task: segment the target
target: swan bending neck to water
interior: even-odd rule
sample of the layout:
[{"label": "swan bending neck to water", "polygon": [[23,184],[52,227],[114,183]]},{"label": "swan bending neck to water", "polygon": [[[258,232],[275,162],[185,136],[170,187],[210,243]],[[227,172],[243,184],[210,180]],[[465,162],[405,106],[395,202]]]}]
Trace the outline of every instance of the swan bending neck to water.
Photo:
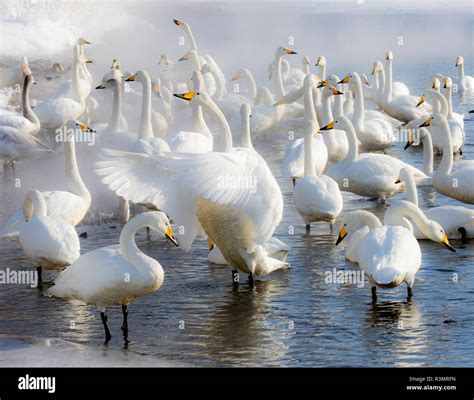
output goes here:
[{"label": "swan bending neck to water", "polygon": [[[112,337],[107,322],[106,307],[121,305],[123,314],[123,323],[122,328],[124,340],[128,343],[128,305],[137,298],[157,291],[161,286],[164,280],[164,271],[159,262],[143,253],[137,246],[135,242],[135,236],[138,230],[144,227],[149,227],[165,237],[177,246],[178,244],[174,236],[167,216],[162,212],[155,211],[138,214],[127,222],[120,235],[119,245],[105,247],[94,250],[83,255],[61,273],[56,279],[53,286],[47,290],[46,295],[61,298],[78,300],[87,304],[95,305],[99,309],[105,332],[105,343],[109,342]],[[124,276],[128,277],[128,280],[124,280]]]}]

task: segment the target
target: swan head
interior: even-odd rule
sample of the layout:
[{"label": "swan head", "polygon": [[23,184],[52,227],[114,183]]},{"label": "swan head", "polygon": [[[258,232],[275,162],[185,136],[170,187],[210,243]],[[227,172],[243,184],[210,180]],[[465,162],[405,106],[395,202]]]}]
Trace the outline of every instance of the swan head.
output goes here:
[{"label": "swan head", "polygon": [[127,78],[124,80],[127,82],[135,81],[143,84],[150,80],[150,76],[149,76],[148,72],[140,70],[136,72],[131,74],[128,74]]},{"label": "swan head", "polygon": [[310,65],[310,60],[308,56],[304,56],[302,61],[303,65],[303,66]]},{"label": "swan head", "polygon": [[439,79],[437,78],[433,78],[432,83],[432,84],[431,88],[437,91],[439,91],[441,84]]},{"label": "swan head", "polygon": [[81,38],[78,39],[77,44],[81,46],[91,44],[91,42],[90,42],[86,39],[81,37]]},{"label": "swan head", "polygon": [[452,88],[452,79],[450,77],[446,77],[444,81],[444,83],[443,88],[446,89]]},{"label": "swan head", "polygon": [[446,234],[444,230],[441,225],[437,222],[429,219],[427,229],[424,233],[428,239],[441,244],[446,247],[453,252],[457,252],[450,244]]},{"label": "swan head", "polygon": [[322,93],[324,97],[329,97],[333,95],[342,95],[344,94],[335,87],[336,86],[330,85],[325,86]]},{"label": "swan head", "polygon": [[359,80],[360,80],[360,76],[355,72],[350,72],[352,73],[347,74],[343,79],[336,83],[339,84],[356,83],[358,79]]},{"label": "swan head", "polygon": [[74,133],[80,131],[87,133],[95,133],[96,131],[90,128],[90,127],[83,123],[78,120],[68,120],[64,126],[66,127],[66,132],[68,136],[65,137],[65,140],[70,141],[74,139],[74,135],[71,133]]},{"label": "swan head", "polygon": [[180,246],[177,240],[173,234],[173,231],[171,227],[170,222],[167,216],[164,212],[158,211],[149,212],[143,213],[147,219],[147,226],[165,237],[172,242],[176,246]]},{"label": "swan head", "polygon": [[324,131],[329,130],[340,128],[341,130],[345,130],[346,128],[350,123],[349,119],[347,117],[343,116],[339,116],[337,120],[331,122],[324,126],[320,128],[320,131]]},{"label": "swan head", "polygon": [[383,70],[383,66],[381,62],[380,61],[376,61],[375,63],[374,61],[373,68],[371,74],[372,75],[376,74],[377,73],[382,71]]},{"label": "swan head", "polygon": [[462,56],[458,56],[456,60],[455,67],[457,67],[461,65],[463,65],[464,61],[463,57]]},{"label": "swan head", "polygon": [[393,54],[391,50],[388,50],[385,54],[385,59],[388,61],[392,61],[393,59]]},{"label": "swan head", "polygon": [[368,75],[362,74],[362,76],[364,83],[366,86],[370,86],[370,83],[367,76]]},{"label": "swan head", "polygon": [[438,126],[442,126],[447,122],[445,117],[441,114],[439,113],[435,113],[422,123],[419,127]]},{"label": "swan head", "polygon": [[242,71],[243,70],[239,70],[239,71],[235,73],[231,80],[231,81],[235,81],[241,79]]},{"label": "swan head", "polygon": [[96,90],[103,89],[107,89],[114,90],[120,87],[120,80],[121,78],[114,77],[112,78],[103,80],[102,83],[95,87]]},{"label": "swan head", "polygon": [[188,101],[192,101],[197,103],[198,105],[205,106],[209,105],[212,101],[210,97],[206,92],[193,90],[188,92],[180,94],[174,94],[175,97]]},{"label": "swan head", "polygon": [[418,107],[425,102],[425,95],[423,94],[419,99],[417,103],[416,107]]},{"label": "swan head", "polygon": [[320,56],[320,58],[319,56],[315,65],[316,66],[326,66],[326,60],[324,56]]},{"label": "swan head", "polygon": [[111,69],[120,70],[120,63],[119,59],[113,59],[111,66]]},{"label": "swan head", "polygon": [[276,56],[279,57],[281,57],[287,55],[293,55],[298,53],[294,51],[285,47],[278,47],[276,52]]},{"label": "swan head", "polygon": [[189,27],[188,23],[185,22],[181,20],[175,19],[173,19],[173,23],[177,26],[181,27],[182,28],[189,28]]},{"label": "swan head", "polygon": [[370,228],[374,227],[381,226],[380,220],[376,216],[370,212],[363,210],[356,210],[344,214],[341,223],[341,229],[340,227],[338,238],[335,244],[337,246],[347,235],[360,229],[367,225]]},{"label": "swan head", "polygon": [[23,207],[23,215],[26,222],[27,222],[34,216],[35,212],[35,210],[41,202],[45,202],[43,196],[41,192],[37,190],[30,190],[27,195],[24,202]]},{"label": "swan head", "polygon": [[190,51],[189,51],[187,52],[186,52],[183,56],[178,59],[178,62],[186,61],[189,60],[190,55]]}]

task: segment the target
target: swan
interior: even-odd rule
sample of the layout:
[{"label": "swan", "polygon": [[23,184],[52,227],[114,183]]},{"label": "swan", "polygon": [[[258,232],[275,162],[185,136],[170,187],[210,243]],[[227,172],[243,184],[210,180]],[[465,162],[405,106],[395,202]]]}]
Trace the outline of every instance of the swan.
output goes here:
[{"label": "swan", "polygon": [[[293,180],[295,186],[296,180],[304,176],[305,155],[304,148],[304,138],[297,138],[290,142],[286,148],[282,163],[282,175]],[[303,85],[305,112],[305,122],[313,122],[317,125],[316,113],[314,107],[312,86],[314,85],[316,78],[309,74],[305,78]],[[314,169],[319,176],[326,167],[328,156],[328,152],[324,140],[318,134],[313,142],[312,140],[314,160]],[[318,126],[314,127],[317,131]]]},{"label": "swan", "polygon": [[119,195],[136,203],[151,203],[171,216],[179,226],[183,220],[184,234],[180,240],[185,250],[189,248],[195,236],[203,230],[208,237],[221,251],[228,263],[235,269],[249,274],[250,283],[254,276],[264,276],[278,269],[288,267],[288,264],[269,257],[262,246],[273,234],[282,217],[283,201],[280,188],[263,158],[254,150],[247,148],[234,148],[232,144],[232,133],[224,116],[206,92],[188,92],[177,96],[187,101],[196,102],[207,109],[221,123],[224,133],[224,151],[199,154],[176,154],[166,157],[150,157],[145,155],[107,150],[102,151],[106,160],[96,163],[96,173],[103,177],[102,181]]},{"label": "swan", "polygon": [[63,219],[53,218],[47,215],[47,207],[42,193],[36,190],[30,190],[27,195],[24,203],[23,210],[25,223],[22,226],[19,232],[19,242],[25,254],[35,263],[39,265],[38,270],[38,281],[42,282],[41,276],[42,268],[46,269],[59,270],[73,263],[80,255],[80,245],[79,238],[73,226]]},{"label": "swan", "polygon": [[[191,71],[190,75],[192,75],[192,71],[201,71],[203,63],[201,61],[197,51],[191,49],[177,61],[181,62],[184,61],[188,61],[191,65]],[[216,82],[214,78],[214,75],[210,74],[204,74],[203,77],[203,82],[205,90],[212,96],[216,93]],[[191,82],[188,81],[188,89],[190,90],[192,86]]]},{"label": "swan", "polygon": [[78,119],[84,114],[86,107],[84,98],[81,93],[79,85],[80,80],[79,75],[79,58],[83,56],[80,55],[79,47],[76,45],[74,48],[74,60],[72,74],[72,83],[73,89],[70,97],[59,97],[52,100],[41,102],[35,108],[35,112],[40,121],[43,128],[52,129],[56,129],[63,126],[68,121],[72,119]]},{"label": "swan", "polygon": [[[204,119],[202,107],[196,102],[192,102],[192,119],[194,131],[180,131],[169,139],[170,147],[173,152],[182,153],[206,153],[212,151],[214,145],[213,136]],[[194,93],[200,93],[204,88],[201,72],[194,71],[192,77],[193,81]]]},{"label": "swan", "polygon": [[40,122],[38,118],[31,108],[30,101],[30,94],[31,86],[36,83],[31,71],[24,70],[25,74],[22,92],[22,115],[6,115],[0,116],[0,126],[9,126],[26,134],[37,135],[40,129]]},{"label": "swan", "polygon": [[[441,113],[444,117],[448,118],[447,120],[451,137],[452,147],[453,153],[459,153],[464,143],[464,130],[460,122],[455,119],[449,119],[449,107],[448,102],[444,96],[440,92],[435,89],[427,89],[417,102],[417,107],[425,102],[425,99],[432,104],[433,113]],[[433,149],[439,154],[441,154],[443,150],[443,145],[444,141],[442,129],[434,126],[430,128],[433,144]]]},{"label": "swan", "polygon": [[341,162],[330,165],[327,170],[326,174],[335,180],[338,184],[341,190],[348,191],[363,196],[380,198],[383,202],[387,198],[401,191],[403,186],[394,183],[398,177],[400,169],[405,166],[411,169],[416,177],[426,178],[426,175],[421,171],[399,160],[384,154],[377,154],[367,153],[359,156],[358,151],[358,142],[353,125],[347,117],[341,116],[336,120],[321,128],[320,131],[333,129],[338,127],[346,132],[349,145],[349,150],[347,155]]},{"label": "swan", "polygon": [[[474,238],[474,227],[470,224],[474,219],[474,210],[463,206],[448,205],[444,206],[433,207],[423,211],[427,218],[440,224],[449,239],[457,239],[462,238],[463,234],[460,228],[464,228],[464,239],[469,238]],[[408,201],[418,207],[418,197],[415,182],[413,176],[409,170],[402,168],[400,172],[400,180],[404,182],[406,189]],[[427,239],[415,224],[412,228],[416,239]],[[411,223],[405,219],[397,219],[398,215],[392,216],[400,225],[405,226]]]},{"label": "swan", "polygon": [[342,210],[343,204],[342,196],[337,183],[331,178],[325,175],[318,176],[315,172],[313,156],[313,135],[318,132],[318,126],[314,119],[305,123],[304,150],[304,177],[296,182],[293,192],[293,200],[296,208],[306,225],[306,231],[310,232],[310,226],[311,222],[326,221],[330,223],[331,229],[335,220]]},{"label": "swan", "polygon": [[375,62],[372,72],[372,75],[377,74],[381,74],[382,78],[381,81],[385,83],[378,88],[377,99],[378,104],[387,114],[396,119],[401,121],[408,122],[415,119],[422,119],[424,110],[417,109],[416,106],[418,100],[415,96],[407,95],[393,96],[393,91],[390,78],[385,81],[385,73],[382,64],[379,62]]},{"label": "swan", "polygon": [[[263,105],[253,108],[253,115],[251,123],[251,129],[252,135],[257,135],[270,128],[280,121],[284,117],[286,110],[286,105],[273,106]],[[275,57],[275,78],[274,82],[275,88],[275,97],[279,99],[285,96],[285,89],[283,83],[281,71],[281,60],[286,55],[292,55],[297,53],[285,47],[280,47],[276,50]],[[229,124],[232,128],[232,131],[240,131],[239,122],[240,124],[240,116],[234,115]]]},{"label": "swan", "polygon": [[451,136],[448,123],[445,117],[439,113],[435,113],[419,126],[422,127],[433,126],[441,128],[444,140],[442,160],[433,174],[432,182],[435,189],[439,192],[447,196],[469,204],[474,204],[474,163],[467,161],[461,161],[456,163],[457,169],[453,171],[453,154],[452,149]]},{"label": "swan", "polygon": [[458,56],[456,60],[455,67],[458,68],[458,81],[461,92],[470,91],[474,90],[474,77],[470,76],[464,74],[464,60],[462,56]]},{"label": "swan", "polygon": [[443,88],[445,89],[444,94],[448,104],[448,116],[447,114],[448,121],[451,120],[455,120],[460,124],[462,129],[464,130],[464,114],[461,114],[453,111],[452,99],[453,85],[452,80],[449,76],[444,79],[444,83]]},{"label": "swan", "polygon": [[[80,223],[86,214],[91,204],[91,196],[80,175],[77,163],[75,149],[75,136],[85,133],[94,134],[91,129],[77,120],[72,120],[67,123],[63,129],[64,137],[56,137],[64,142],[64,152],[66,183],[68,191],[46,191],[42,193],[46,206],[47,216],[52,218],[64,220],[70,225],[75,226]],[[0,237],[12,240],[17,242],[19,231],[24,224],[23,213],[20,208],[11,216],[5,225],[0,231]]]},{"label": "swan", "polygon": [[428,178],[424,179],[418,178],[418,186],[432,186],[433,162],[433,148],[431,136],[427,128],[423,127],[421,128],[417,128],[417,136],[411,132],[412,126],[413,121],[406,125],[405,129],[408,129],[408,136],[406,145],[404,146],[404,150],[415,144],[415,142],[421,143],[423,146],[423,159],[422,170]]},{"label": "swan", "polygon": [[[86,67],[86,63],[92,63],[93,61],[84,56],[83,52],[80,45],[76,43],[73,54],[73,65],[77,64],[77,68],[80,70],[79,77],[77,86],[81,97],[86,99],[90,93],[91,89],[91,76]],[[74,96],[74,86],[72,78],[71,80],[67,80],[60,85],[56,93],[57,97],[68,97],[70,98]],[[75,67],[73,66],[73,71]]]},{"label": "swan", "polygon": [[[393,130],[392,125],[384,119],[380,118],[373,118],[366,121],[366,116],[362,89],[362,85],[360,77],[356,72],[352,72],[344,77],[339,83],[350,83],[352,87],[355,96],[354,111],[351,118],[357,137],[361,143],[361,147],[366,151],[373,151],[386,149],[391,147],[395,139],[392,132]],[[326,123],[330,123],[329,119]]]},{"label": "swan", "polygon": [[[356,241],[352,243],[351,256],[359,265],[361,269],[367,276],[371,286],[373,300],[376,301],[376,287],[393,288],[405,282],[409,298],[413,295],[413,287],[415,276],[421,265],[421,251],[418,242],[410,230],[401,226],[383,225],[379,221],[373,222],[377,217],[367,217],[368,212],[359,210],[346,213],[343,217],[336,246],[350,233],[354,232],[358,233]],[[404,201],[399,201],[388,208],[402,215],[412,218],[415,224],[426,234],[429,239],[442,244],[450,250],[455,251],[451,246],[442,228],[436,222],[428,220],[418,208],[413,208],[411,203]]]},{"label": "swan", "polygon": [[365,100],[368,100],[375,101],[375,87],[371,85],[368,79],[367,75],[362,73],[361,75],[363,82],[362,88],[363,90],[363,96]]},{"label": "swan", "polygon": [[251,72],[246,68],[240,68],[234,75],[231,81],[235,81],[240,80],[245,83],[246,91],[242,92],[244,96],[255,104],[255,99],[257,95],[257,89],[256,85],[255,80]]},{"label": "swan", "polygon": [[395,97],[409,95],[410,91],[408,87],[403,83],[397,81],[393,83],[393,55],[392,51],[388,50],[385,55],[385,66],[387,73],[387,85],[385,85],[385,90],[387,90],[389,84],[393,85],[392,86],[392,96]]},{"label": "swan", "polygon": [[24,79],[24,71],[29,69],[27,57],[22,57],[21,63],[17,66],[13,66],[0,71],[0,88],[14,87],[17,85],[22,83]]},{"label": "swan", "polygon": [[149,227],[164,236],[178,247],[178,243],[174,237],[168,218],[163,212],[155,211],[139,214],[128,221],[122,230],[120,235],[119,244],[97,249],[82,255],[56,278],[53,286],[46,291],[47,296],[80,301],[97,307],[100,313],[105,332],[105,343],[109,342],[112,337],[107,322],[106,307],[121,305],[123,314],[123,323],[122,328],[124,340],[128,343],[128,305],[137,298],[157,291],[162,285],[164,278],[164,272],[159,262],[143,253],[137,246],[135,242],[136,232],[143,227]]}]

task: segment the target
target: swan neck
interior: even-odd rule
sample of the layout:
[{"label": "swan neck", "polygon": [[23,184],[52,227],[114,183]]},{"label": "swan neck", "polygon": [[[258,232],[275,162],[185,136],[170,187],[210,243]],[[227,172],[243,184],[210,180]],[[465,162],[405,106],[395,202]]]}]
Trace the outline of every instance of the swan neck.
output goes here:
[{"label": "swan neck", "polygon": [[32,199],[33,208],[33,212],[32,216],[37,217],[46,217],[47,215],[47,208],[45,200],[42,194],[38,196],[33,196]]},{"label": "swan neck", "polygon": [[313,130],[306,129],[304,136],[304,176],[316,176],[313,157],[314,157],[313,150],[313,134],[314,136]]},{"label": "swan neck", "polygon": [[346,118],[346,121],[344,129],[345,130],[348,142],[348,152],[345,158],[340,162],[345,164],[355,162],[358,158],[358,140],[356,135],[355,130],[351,122]]},{"label": "swan neck", "polygon": [[[317,121],[317,118],[314,103],[312,85],[305,85],[304,88],[304,118],[306,122],[315,121]],[[319,131],[319,126],[318,129]]]},{"label": "swan neck", "polygon": [[285,91],[283,83],[282,72],[282,56],[278,54],[275,57],[276,74],[275,85],[275,94],[277,99],[279,99],[285,96]]},{"label": "swan neck", "polygon": [[423,172],[430,177],[433,173],[433,148],[432,139],[430,134],[427,128],[421,128],[421,138],[423,145]]},{"label": "swan neck", "polygon": [[192,104],[192,118],[193,130],[195,131],[203,134],[212,140],[212,135],[204,119],[203,115],[203,111],[201,106],[197,104]]},{"label": "swan neck", "polygon": [[243,116],[241,120],[242,131],[241,134],[241,146],[247,148],[254,150],[251,138],[250,131],[250,120],[248,116]]},{"label": "swan neck", "polygon": [[230,152],[233,150],[233,146],[232,135],[230,127],[224,115],[217,105],[209,97],[209,101],[205,103],[209,110],[216,118],[218,122],[220,122],[224,131],[224,147],[223,152]]},{"label": "swan neck", "polygon": [[39,126],[40,122],[38,118],[31,108],[30,101],[30,94],[31,86],[33,85],[33,81],[29,80],[27,84],[27,77],[25,77],[22,95],[22,104],[23,116],[29,120],[29,121],[34,124]]},{"label": "swan neck", "polygon": [[145,75],[145,81],[143,82],[142,105],[140,124],[138,136],[139,139],[150,137],[153,137],[153,130],[151,122],[151,82],[149,77]]},{"label": "swan neck", "polygon": [[79,60],[75,58],[74,60],[72,74],[72,90],[73,98],[82,102],[83,98],[82,100],[80,89],[80,78],[79,74],[80,66]]},{"label": "swan neck", "polygon": [[109,125],[109,130],[112,134],[120,131],[121,125],[120,127],[121,113],[122,95],[122,91],[120,82],[117,82],[117,85],[113,89],[113,104],[111,118]]},{"label": "swan neck", "polygon": [[67,137],[64,143],[65,168],[66,176],[66,184],[70,192],[76,195],[86,199],[90,200],[91,196],[81,177],[79,170],[76,156],[75,145],[75,140],[74,135],[69,135],[71,136]]},{"label": "swan neck", "polygon": [[324,94],[322,96],[322,112],[323,116],[322,117],[323,125],[325,125],[333,121],[333,117],[330,98],[328,95]]},{"label": "swan neck", "polygon": [[392,101],[393,91],[393,70],[392,72],[393,66],[393,61],[391,60],[387,60],[386,64],[387,72],[385,86],[387,101],[391,102]]},{"label": "swan neck", "polygon": [[190,49],[196,51],[194,52],[198,53],[198,50],[195,38],[189,25],[186,23],[184,26],[184,31],[186,36],[190,43]]},{"label": "swan neck", "polygon": [[242,73],[247,80],[248,90],[248,97],[253,100],[256,98],[257,94],[257,89],[255,80],[252,74],[249,70],[246,69],[242,71]]},{"label": "swan neck", "polygon": [[[337,95],[336,97],[335,95],[334,108],[334,117],[337,118],[343,115],[344,115],[343,102],[344,98],[345,97],[341,95]],[[338,90],[342,91],[341,90],[341,85],[338,85]]]},{"label": "swan neck", "polygon": [[355,84],[353,88],[355,96],[354,108],[353,121],[356,126],[360,127],[363,125],[365,118],[365,109],[362,90],[362,85],[361,80],[356,78]]},{"label": "swan neck", "polygon": [[448,125],[447,120],[443,120],[441,128],[443,137],[443,153],[441,161],[436,171],[436,175],[437,174],[445,175],[450,175],[453,164],[453,159],[452,144],[450,130]]}]

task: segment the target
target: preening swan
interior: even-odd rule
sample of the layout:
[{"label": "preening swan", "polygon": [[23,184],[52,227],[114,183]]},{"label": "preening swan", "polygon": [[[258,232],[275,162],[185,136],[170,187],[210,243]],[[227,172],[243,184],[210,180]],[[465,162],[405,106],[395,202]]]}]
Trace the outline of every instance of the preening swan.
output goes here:
[{"label": "preening swan", "polygon": [[78,236],[73,226],[63,219],[47,216],[47,207],[42,193],[36,190],[30,190],[26,197],[23,208],[25,224],[22,225],[19,232],[19,242],[24,252],[32,261],[38,265],[39,280],[41,283],[41,268],[48,269],[59,270],[68,265],[72,264],[80,255],[80,244]]},{"label": "preening swan", "polygon": [[313,157],[313,137],[318,131],[317,121],[307,121],[305,125],[304,148],[304,177],[296,182],[293,192],[293,199],[296,208],[306,225],[307,232],[309,232],[311,222],[326,221],[330,223],[331,229],[335,220],[342,210],[343,204],[342,196],[337,183],[331,177],[324,175],[318,176],[315,172],[315,163]]},{"label": "preening swan", "polygon": [[383,200],[403,190],[403,187],[399,184],[394,184],[399,175],[400,169],[406,166],[411,169],[416,177],[426,178],[426,175],[421,171],[397,159],[384,154],[377,154],[367,153],[358,155],[358,142],[353,125],[347,117],[342,116],[319,130],[320,131],[333,129],[338,127],[346,132],[347,137],[349,144],[349,150],[347,155],[341,162],[330,165],[326,174],[334,179],[338,184],[341,190],[355,193],[362,196],[380,198]]},{"label": "preening swan", "polygon": [[456,60],[455,67],[458,68],[458,83],[460,88],[462,92],[474,90],[474,77],[470,76],[464,74],[464,60],[462,56],[458,56]]},{"label": "preening swan", "polygon": [[[356,232],[358,237],[352,244],[351,255],[366,275],[371,285],[373,300],[376,300],[376,287],[391,288],[398,286],[404,282],[406,283],[409,298],[413,295],[413,287],[415,276],[421,265],[421,253],[419,244],[411,231],[401,226],[381,225],[380,221],[373,221],[378,217],[372,216],[368,218],[366,211],[353,211],[344,214],[336,246],[349,234]],[[401,215],[411,217],[421,230],[426,233],[428,238],[444,245],[452,251],[456,251],[450,245],[442,228],[435,222],[427,220],[417,207],[412,208],[413,204],[401,201],[393,205],[388,209]]]},{"label": "preening swan", "polygon": [[47,290],[46,295],[67,299],[73,299],[95,306],[99,309],[105,332],[105,343],[109,342],[112,337],[107,322],[106,307],[121,305],[123,314],[123,323],[122,328],[124,340],[128,342],[128,305],[138,297],[155,292],[161,287],[164,279],[164,272],[159,262],[140,251],[135,242],[135,234],[141,227],[149,227],[173,242],[177,247],[178,243],[174,237],[168,217],[161,211],[141,213],[129,220],[122,230],[119,245],[104,247],[89,252],[81,256],[55,279],[53,286]]}]

